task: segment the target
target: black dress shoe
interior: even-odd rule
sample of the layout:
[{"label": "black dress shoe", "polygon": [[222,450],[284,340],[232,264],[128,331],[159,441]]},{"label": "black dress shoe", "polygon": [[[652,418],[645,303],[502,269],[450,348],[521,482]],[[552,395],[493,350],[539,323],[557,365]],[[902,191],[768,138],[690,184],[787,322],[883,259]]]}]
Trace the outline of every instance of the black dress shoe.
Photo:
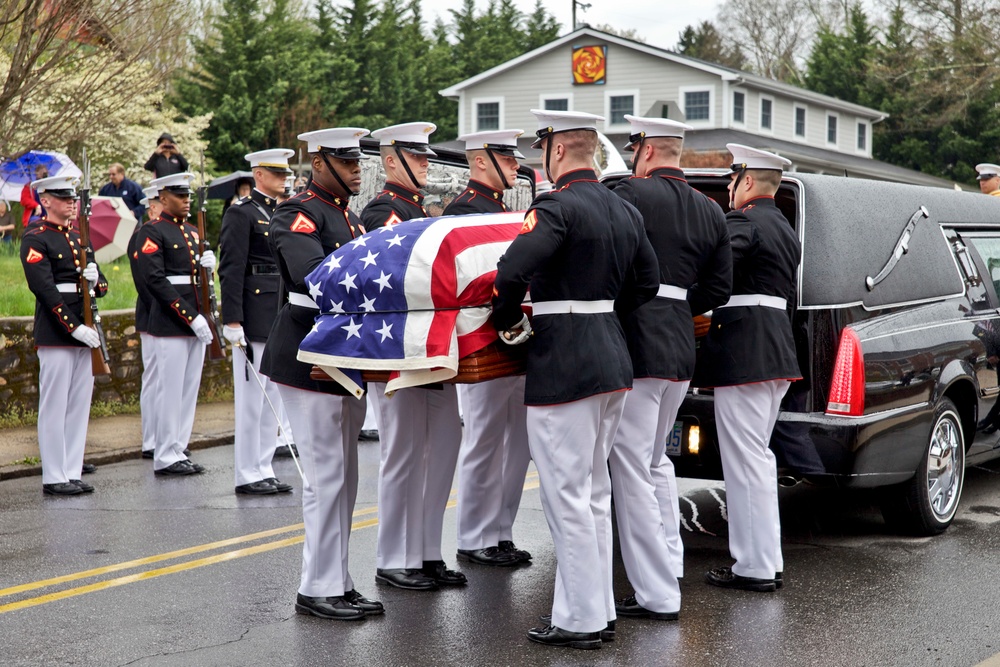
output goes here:
[{"label": "black dress shoe", "polygon": [[70,480],[70,483],[75,485],[82,490],[83,493],[91,493],[95,490],[93,486],[84,482],[81,480]]},{"label": "black dress shoe", "polygon": [[379,440],[378,431],[373,429],[369,429],[365,430],[361,430],[358,437],[359,441],[375,441]]},{"label": "black dress shoe", "polygon": [[777,572],[774,579],[776,590],[783,587],[783,572]]},{"label": "black dress shoe", "polygon": [[603,643],[598,632],[572,632],[561,629],[555,626],[550,625],[545,627],[533,628],[526,634],[530,641],[554,647],[565,647],[588,650],[593,649],[599,649]]},{"label": "black dress shoe", "polygon": [[376,569],[376,581],[399,588],[409,590],[428,591],[437,590],[438,586],[437,582],[423,574],[421,570],[415,569]]},{"label": "black dress shoe", "polygon": [[194,469],[196,473],[203,473],[206,469],[205,467],[194,462],[187,458],[187,463]]},{"label": "black dress shoe", "polygon": [[[616,621],[613,620],[608,622],[606,628],[600,631],[599,634],[600,639],[604,642],[611,642],[615,640],[616,636]],[[551,626],[551,614],[546,614],[541,616],[540,615],[540,620]]]},{"label": "black dress shoe", "polygon": [[384,607],[382,603],[378,601],[369,599],[365,597],[355,590],[345,592],[343,597],[348,602],[362,609],[366,615],[378,615],[384,613]]},{"label": "black dress shoe", "polygon": [[294,453],[297,457],[298,453],[296,446],[293,442],[292,444],[288,445],[282,445],[277,447],[274,454],[274,457],[283,458],[291,458]]},{"label": "black dress shoe", "polygon": [[514,554],[521,563],[529,563],[532,558],[531,554],[527,551],[516,548],[513,542],[509,540],[500,541],[498,546],[500,550],[509,553]]},{"label": "black dress shoe", "polygon": [[276,478],[267,478],[262,481],[268,484],[275,488],[278,493],[290,493],[293,489],[292,485],[282,482]]},{"label": "black dress shoe", "polygon": [[183,460],[174,463],[162,469],[154,470],[154,474],[158,476],[181,476],[197,474],[201,471],[196,470],[189,460]]},{"label": "black dress shoe", "polygon": [[97,466],[93,464],[84,463],[81,470],[82,474],[91,474],[97,472]]},{"label": "black dress shoe", "polygon": [[150,460],[154,459],[154,450],[142,450],[141,454],[141,458],[146,459],[150,459]]},{"label": "black dress shoe", "polygon": [[466,585],[467,579],[463,573],[447,569],[446,565],[444,561],[424,561],[421,571],[424,575],[440,585]]},{"label": "black dress shoe", "polygon": [[706,582],[712,585],[732,589],[736,589],[760,592],[774,592],[776,589],[776,581],[773,579],[769,579],[746,577],[733,573],[731,567],[723,567],[710,570],[705,576]]},{"label": "black dress shoe", "polygon": [[366,614],[362,608],[347,601],[344,596],[334,597],[313,597],[297,594],[295,609],[299,614],[316,616],[320,618],[336,620],[363,620]]},{"label": "black dress shoe", "polygon": [[234,491],[238,494],[259,495],[273,495],[278,492],[276,488],[265,481],[255,482],[236,486]]},{"label": "black dress shoe", "polygon": [[658,620],[674,621],[679,619],[679,612],[657,612],[649,610],[641,606],[637,601],[635,596],[632,595],[615,602],[616,613],[621,616],[641,618],[648,618]]},{"label": "black dress shoe", "polygon": [[459,561],[465,561],[485,565],[505,567],[516,566],[520,561],[515,554],[503,551],[498,546],[492,546],[481,549],[467,550],[459,549],[456,556]]},{"label": "black dress shoe", "polygon": [[83,490],[79,487],[71,482],[67,482],[65,483],[43,484],[43,493],[47,495],[67,496],[83,494]]}]

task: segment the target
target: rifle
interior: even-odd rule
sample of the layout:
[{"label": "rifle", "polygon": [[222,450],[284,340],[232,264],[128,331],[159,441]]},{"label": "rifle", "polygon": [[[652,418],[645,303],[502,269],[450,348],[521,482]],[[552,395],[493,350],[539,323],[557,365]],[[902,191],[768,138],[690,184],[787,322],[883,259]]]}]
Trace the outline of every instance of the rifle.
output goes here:
[{"label": "rifle", "polygon": [[[199,265],[200,288],[201,292],[200,304],[201,314],[208,320],[213,336],[209,352],[209,358],[214,360],[227,358],[223,345],[224,338],[219,320],[219,315],[213,275],[205,268]],[[204,159],[202,155],[201,169],[202,175],[202,185],[198,189],[199,209],[197,215],[197,222],[199,241],[199,255],[203,254],[209,247],[206,237],[207,189],[204,177]]]},{"label": "rifle", "polygon": [[105,333],[103,329],[94,291],[87,280],[82,275],[82,271],[88,262],[88,252],[92,255],[94,251],[90,248],[89,219],[91,212],[90,187],[90,166],[84,147],[83,156],[85,175],[84,186],[81,190],[78,218],[78,228],[80,237],[79,252],[79,263],[81,272],[80,287],[83,300],[83,319],[85,325],[94,329],[98,334],[100,341],[99,347],[91,348],[92,364],[92,373],[95,377],[110,374],[109,355]]}]

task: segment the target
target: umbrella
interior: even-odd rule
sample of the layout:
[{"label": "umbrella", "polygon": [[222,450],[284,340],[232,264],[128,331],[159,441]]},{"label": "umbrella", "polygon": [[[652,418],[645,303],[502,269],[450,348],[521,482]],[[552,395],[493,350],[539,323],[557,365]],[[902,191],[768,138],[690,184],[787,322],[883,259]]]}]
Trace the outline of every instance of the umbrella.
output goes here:
[{"label": "umbrella", "polygon": [[48,151],[29,151],[15,159],[0,159],[0,197],[15,201],[19,200],[24,185],[36,179],[35,170],[41,166],[46,168],[50,177],[60,175],[78,177],[82,177],[82,172],[65,154]]},{"label": "umbrella", "polygon": [[215,199],[230,200],[236,193],[236,187],[240,179],[247,179],[253,182],[253,176],[252,172],[246,171],[237,171],[227,175],[216,178],[209,183],[207,195],[208,199]]},{"label": "umbrella", "polygon": [[95,258],[99,264],[105,264],[127,253],[128,242],[137,224],[137,220],[121,198],[96,196],[91,199],[90,240],[95,252]]}]

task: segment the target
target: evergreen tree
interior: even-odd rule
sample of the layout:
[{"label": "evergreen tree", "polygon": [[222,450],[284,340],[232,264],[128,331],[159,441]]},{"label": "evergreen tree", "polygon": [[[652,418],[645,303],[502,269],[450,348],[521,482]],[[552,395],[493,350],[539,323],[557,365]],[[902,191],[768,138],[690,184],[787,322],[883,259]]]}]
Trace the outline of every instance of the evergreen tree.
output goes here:
[{"label": "evergreen tree", "polygon": [[809,89],[850,102],[859,103],[867,86],[867,73],[876,50],[876,34],[859,2],[850,7],[848,27],[844,34],[840,34],[828,27],[821,27],[808,60],[803,84]]},{"label": "evergreen tree", "polygon": [[744,69],[746,65],[746,58],[738,45],[731,45],[725,41],[713,23],[709,21],[704,21],[695,28],[689,24],[680,35],[676,49],[679,53],[706,61],[737,69]]},{"label": "evergreen tree", "polygon": [[522,48],[525,52],[541,47],[559,37],[560,25],[552,14],[548,13],[541,0],[536,0],[532,13],[526,18]]}]

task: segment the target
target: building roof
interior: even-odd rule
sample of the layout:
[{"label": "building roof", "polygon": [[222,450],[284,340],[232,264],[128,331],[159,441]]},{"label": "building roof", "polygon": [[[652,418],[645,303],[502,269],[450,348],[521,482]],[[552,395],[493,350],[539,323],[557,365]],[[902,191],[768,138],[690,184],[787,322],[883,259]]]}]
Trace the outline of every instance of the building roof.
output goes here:
[{"label": "building roof", "polygon": [[582,27],[549,43],[439,91],[440,95],[450,98],[457,98],[463,90],[530,61],[537,57],[584,37],[589,37],[641,52],[678,64],[716,75],[722,80],[779,93],[787,97],[822,105],[828,108],[871,118],[875,123],[885,119],[887,114],[872,108],[848,102],[764,77],[679,54],[669,50],[653,46],[587,27]]}]

